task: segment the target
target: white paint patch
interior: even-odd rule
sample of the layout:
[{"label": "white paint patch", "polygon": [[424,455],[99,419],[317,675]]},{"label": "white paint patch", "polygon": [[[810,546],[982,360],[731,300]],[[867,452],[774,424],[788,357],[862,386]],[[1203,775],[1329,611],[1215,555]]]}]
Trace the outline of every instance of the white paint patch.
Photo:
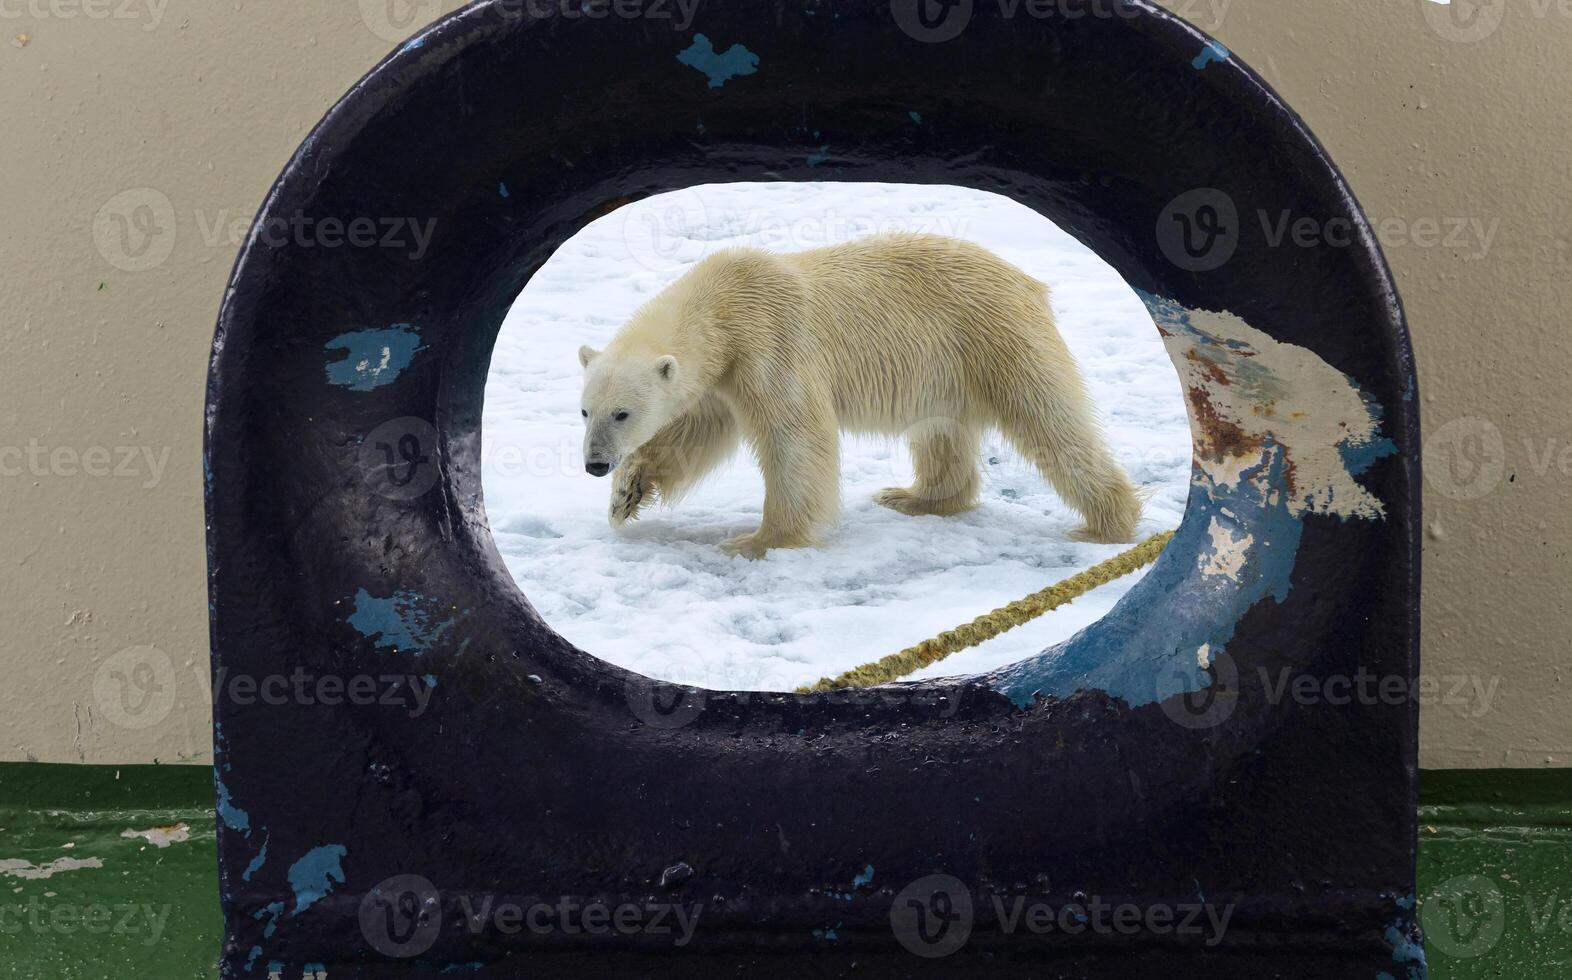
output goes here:
[{"label": "white paint patch", "polygon": [[1214,515],[1208,528],[1213,550],[1201,558],[1200,569],[1204,575],[1216,577],[1221,576],[1238,582],[1248,553],[1255,540],[1248,532],[1242,532],[1238,538]]},{"label": "white paint patch", "polygon": [[0,875],[29,880],[47,879],[58,873],[90,868],[103,868],[102,859],[95,857],[83,859],[61,857],[45,865],[35,865],[23,859],[0,859]]},{"label": "white paint patch", "polygon": [[121,837],[127,839],[143,839],[161,849],[176,843],[187,842],[190,838],[190,830],[188,825],[183,822],[172,826],[156,827],[145,830],[128,829],[122,832]]},{"label": "white paint patch", "polygon": [[1242,433],[1241,447],[1215,446],[1214,435],[1193,424],[1198,446],[1213,446],[1219,452],[1199,455],[1198,463],[1215,486],[1236,488],[1247,470],[1265,461],[1264,440],[1284,447],[1294,490],[1285,505],[1294,517],[1314,514],[1377,519],[1384,517],[1383,503],[1358,483],[1343,461],[1338,445],[1361,446],[1380,437],[1378,409],[1363,397],[1351,380],[1308,349],[1275,340],[1230,312],[1188,311],[1189,329],[1168,324],[1164,341],[1189,393],[1204,395],[1217,422],[1234,426]]},{"label": "white paint patch", "polygon": [[1199,667],[1204,670],[1210,666],[1211,658],[1210,644],[1202,644],[1197,650],[1197,662]]}]

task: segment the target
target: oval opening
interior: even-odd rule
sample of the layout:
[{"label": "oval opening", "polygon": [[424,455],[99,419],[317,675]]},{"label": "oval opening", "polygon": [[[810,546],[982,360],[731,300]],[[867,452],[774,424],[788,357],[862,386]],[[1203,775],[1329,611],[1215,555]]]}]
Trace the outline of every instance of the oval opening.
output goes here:
[{"label": "oval opening", "polygon": [[[936,234],[976,243],[1048,286],[1056,326],[1080,369],[1113,453],[1143,497],[1144,511],[1134,540],[1179,524],[1189,491],[1192,437],[1179,381],[1145,305],[1109,264],[1039,213],[997,194],[946,185],[781,182],[698,185],[627,205],[590,223],[553,253],[515,301],[498,335],[485,391],[482,454],[486,507],[497,546],[515,580],[541,615],[565,638],[604,660],[652,678],[711,689],[788,691],[885,656],[1068,577],[1131,546],[1083,542],[1070,536],[1083,520],[1052,489],[1029,460],[997,430],[983,433],[977,458],[981,487],[976,508],[950,516],[907,516],[874,502],[880,489],[912,485],[914,466],[905,438],[842,432],[839,516],[815,548],[773,550],[757,562],[726,555],[720,544],[759,526],[765,482],[746,444],[673,507],[648,506],[619,530],[607,521],[613,482],[586,473],[579,346],[601,349],[634,312],[707,256],[736,245],[789,254],[886,233]],[[1145,570],[1104,585],[1051,613],[910,675],[914,679],[980,673],[1030,657],[1102,617]]]}]

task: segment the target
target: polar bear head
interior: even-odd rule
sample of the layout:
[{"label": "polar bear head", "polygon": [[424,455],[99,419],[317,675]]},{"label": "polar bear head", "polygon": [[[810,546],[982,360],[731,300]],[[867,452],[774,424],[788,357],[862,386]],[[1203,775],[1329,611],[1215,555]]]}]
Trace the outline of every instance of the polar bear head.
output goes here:
[{"label": "polar bear head", "polygon": [[586,471],[595,476],[605,476],[679,414],[682,402],[678,360],[674,355],[615,349],[615,345],[602,353],[584,345],[578,352],[585,373],[580,412],[585,422],[584,456]]}]

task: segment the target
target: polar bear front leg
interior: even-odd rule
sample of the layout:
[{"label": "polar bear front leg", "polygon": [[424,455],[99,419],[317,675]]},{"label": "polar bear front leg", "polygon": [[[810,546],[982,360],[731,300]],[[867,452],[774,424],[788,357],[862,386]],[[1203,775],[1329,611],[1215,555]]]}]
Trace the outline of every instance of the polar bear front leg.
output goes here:
[{"label": "polar bear front leg", "polygon": [[728,406],[715,395],[706,395],[685,413],[669,423],[652,439],[631,454],[614,472],[609,510],[610,523],[616,528],[637,517],[641,510],[657,500],[667,505],[674,504],[707,475],[728,460],[735,452],[740,439],[735,418]]},{"label": "polar bear front leg", "polygon": [[759,559],[771,548],[798,548],[813,545],[817,528],[834,520],[839,505],[839,429],[828,406],[778,412],[779,417],[761,423],[751,440],[766,484],[761,527],[752,533],[727,539],[720,545],[727,554]]},{"label": "polar bear front leg", "polygon": [[656,494],[652,465],[641,449],[635,452],[614,471],[609,506],[609,521],[613,527],[621,527],[628,521],[636,518],[642,508],[652,501]]}]

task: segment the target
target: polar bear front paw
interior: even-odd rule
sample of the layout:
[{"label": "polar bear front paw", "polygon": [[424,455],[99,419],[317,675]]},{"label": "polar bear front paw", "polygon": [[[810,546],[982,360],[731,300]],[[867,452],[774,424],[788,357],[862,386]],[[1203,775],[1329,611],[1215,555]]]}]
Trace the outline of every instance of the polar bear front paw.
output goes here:
[{"label": "polar bear front paw", "polygon": [[647,468],[642,462],[630,461],[615,471],[611,492],[609,519],[613,527],[620,527],[628,521],[636,518],[653,489]]}]

